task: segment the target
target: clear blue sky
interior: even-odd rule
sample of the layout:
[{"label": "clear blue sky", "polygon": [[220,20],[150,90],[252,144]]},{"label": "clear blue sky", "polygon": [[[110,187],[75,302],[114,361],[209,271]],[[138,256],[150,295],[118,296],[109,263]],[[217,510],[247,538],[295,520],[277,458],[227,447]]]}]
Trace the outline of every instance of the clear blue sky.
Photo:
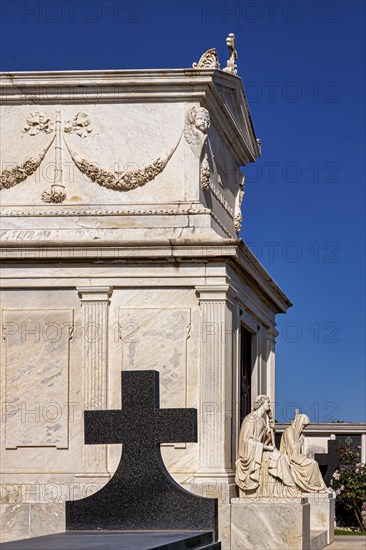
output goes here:
[{"label": "clear blue sky", "polygon": [[207,48],[216,47],[223,65],[227,57],[225,39],[228,32],[234,32],[239,55],[238,68],[246,89],[256,133],[262,139],[262,157],[257,164],[246,168],[247,177],[242,237],[294,303],[287,316],[278,316],[277,361],[277,420],[285,420],[292,415],[295,403],[315,421],[365,421],[365,76],[365,1],[247,1],[225,2],[214,1],[22,0],[3,0],[1,8],[1,71],[39,70],[154,68],[190,67]]}]

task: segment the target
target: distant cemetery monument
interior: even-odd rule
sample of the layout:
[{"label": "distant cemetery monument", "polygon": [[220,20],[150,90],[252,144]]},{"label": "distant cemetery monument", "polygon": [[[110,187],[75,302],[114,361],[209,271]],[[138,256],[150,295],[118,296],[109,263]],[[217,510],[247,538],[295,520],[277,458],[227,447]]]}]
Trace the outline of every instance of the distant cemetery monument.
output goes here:
[{"label": "distant cemetery monument", "polygon": [[[272,548],[286,525],[294,525],[293,539],[302,550],[311,538],[318,549],[331,541],[331,501],[322,489],[298,496],[299,468],[286,470],[288,450],[274,448],[275,357],[276,315],[285,313],[292,304],[240,238],[245,179],[241,168],[260,157],[260,141],[255,134],[241,78],[237,75],[237,54],[234,35],[227,36],[228,60],[221,67],[215,48],[209,49],[189,69],[40,72],[1,74],[1,132],[2,311],[1,542],[54,534],[54,549],[73,531],[85,529],[152,529],[148,509],[156,504],[160,488],[170,486],[172,502],[154,517],[158,529],[205,529],[216,534],[216,507],[218,502],[218,536],[224,549],[235,548],[238,541],[250,549],[259,535],[263,548]],[[240,434],[257,396],[266,396],[271,418],[261,403],[256,444],[247,452]],[[275,495],[285,501],[274,504],[262,481],[277,469],[293,485],[293,494]],[[139,521],[118,502],[117,493],[122,485],[131,501],[144,507]],[[151,458],[151,444],[158,452],[151,464],[154,474],[151,488],[136,474]],[[167,514],[177,497],[197,512],[179,518]],[[140,371],[160,373],[160,409],[153,390]],[[253,495],[246,494],[246,470],[259,476]],[[253,530],[253,525],[275,527],[274,532]],[[319,487],[315,460],[308,463]],[[135,387],[131,383],[133,375],[142,375]],[[136,448],[144,449],[144,457],[133,454]],[[106,505],[111,490],[113,507]],[[195,408],[197,412],[197,434],[194,427]]]}]

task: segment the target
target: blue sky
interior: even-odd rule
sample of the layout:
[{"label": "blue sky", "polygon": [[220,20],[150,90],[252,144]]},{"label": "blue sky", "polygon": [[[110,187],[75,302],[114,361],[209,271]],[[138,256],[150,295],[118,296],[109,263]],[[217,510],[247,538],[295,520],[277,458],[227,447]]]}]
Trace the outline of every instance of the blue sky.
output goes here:
[{"label": "blue sky", "polygon": [[262,159],[246,168],[246,193],[244,201],[244,222],[241,235],[294,304],[287,316],[278,316],[276,418],[287,421],[292,415],[295,404],[314,421],[365,421],[365,135],[365,3],[361,1],[221,1],[17,0],[3,0],[1,7],[1,71],[39,70],[154,68],[190,67],[206,49],[216,46],[222,66],[227,58],[225,39],[228,32],[234,32],[239,55],[238,68],[246,89],[256,133],[262,142]]}]

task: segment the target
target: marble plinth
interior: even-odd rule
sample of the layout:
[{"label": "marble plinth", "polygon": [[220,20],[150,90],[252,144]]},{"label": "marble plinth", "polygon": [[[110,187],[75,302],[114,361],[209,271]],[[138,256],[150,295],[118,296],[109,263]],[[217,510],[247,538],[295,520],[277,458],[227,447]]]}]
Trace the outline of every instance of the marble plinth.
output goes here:
[{"label": "marble plinth", "polygon": [[238,499],[233,499],[231,507],[231,550],[308,550],[310,546],[310,506],[306,499],[301,499],[297,502],[261,502],[250,502]]},{"label": "marble plinth", "polygon": [[335,500],[328,494],[307,494],[306,498],[307,498],[310,505],[310,522],[312,531],[327,531],[327,545],[331,544],[334,540],[334,522]]}]

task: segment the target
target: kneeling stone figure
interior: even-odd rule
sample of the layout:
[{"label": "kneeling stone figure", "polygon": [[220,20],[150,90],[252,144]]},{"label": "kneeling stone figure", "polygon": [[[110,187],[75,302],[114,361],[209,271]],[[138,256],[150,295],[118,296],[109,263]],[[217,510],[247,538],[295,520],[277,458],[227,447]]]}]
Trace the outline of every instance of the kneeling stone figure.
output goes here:
[{"label": "kneeling stone figure", "polygon": [[306,415],[297,415],[289,428],[286,429],[282,437],[280,451],[275,448],[273,422],[270,406],[270,400],[268,396],[260,395],[255,400],[251,413],[244,418],[240,433],[238,455],[236,462],[236,476],[235,481],[239,488],[240,497],[292,497],[299,496],[303,493],[316,492],[327,492],[317,462],[300,453],[304,438],[301,434],[304,428],[310,421]]}]

